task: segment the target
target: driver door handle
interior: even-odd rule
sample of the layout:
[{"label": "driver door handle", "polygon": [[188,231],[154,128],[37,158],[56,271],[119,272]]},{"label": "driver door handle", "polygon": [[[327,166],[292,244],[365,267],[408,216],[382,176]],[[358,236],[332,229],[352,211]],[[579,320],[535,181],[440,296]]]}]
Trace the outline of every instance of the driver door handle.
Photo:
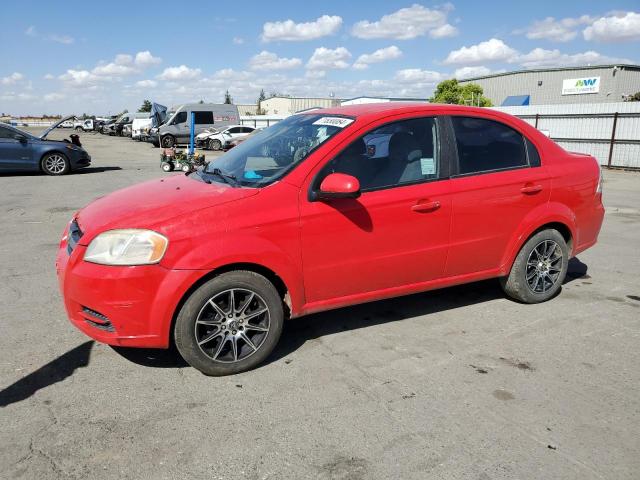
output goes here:
[{"label": "driver door handle", "polygon": [[425,213],[434,211],[440,208],[441,205],[439,201],[429,201],[425,202],[419,202],[411,207],[412,211],[420,213]]},{"label": "driver door handle", "polygon": [[521,188],[521,192],[524,194],[534,194],[539,192],[543,189],[542,185],[538,184],[526,184],[525,186]]}]

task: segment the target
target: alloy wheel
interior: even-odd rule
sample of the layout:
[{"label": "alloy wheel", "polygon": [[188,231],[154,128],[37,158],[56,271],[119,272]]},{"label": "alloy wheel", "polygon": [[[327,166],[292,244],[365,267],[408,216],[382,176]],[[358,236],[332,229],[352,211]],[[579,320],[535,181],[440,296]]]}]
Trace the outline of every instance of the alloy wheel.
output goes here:
[{"label": "alloy wheel", "polygon": [[563,253],[559,245],[554,240],[544,240],[536,245],[529,255],[526,267],[526,278],[527,284],[530,290],[535,293],[545,293],[556,284],[560,276],[562,269]]},{"label": "alloy wheel", "polygon": [[205,355],[215,362],[232,363],[246,359],[258,351],[266,339],[269,331],[270,323],[270,312],[264,299],[254,291],[242,288],[234,288],[220,292],[208,300],[201,309],[195,323],[195,336],[198,346]]},{"label": "alloy wheel", "polygon": [[66,162],[65,158],[58,154],[52,154],[47,157],[44,163],[47,170],[52,173],[56,174],[60,174],[65,170],[66,166]]}]

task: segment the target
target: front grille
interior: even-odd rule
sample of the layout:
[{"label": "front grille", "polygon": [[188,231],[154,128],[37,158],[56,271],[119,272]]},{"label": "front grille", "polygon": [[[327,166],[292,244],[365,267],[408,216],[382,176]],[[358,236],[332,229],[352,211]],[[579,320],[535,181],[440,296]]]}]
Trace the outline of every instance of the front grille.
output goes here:
[{"label": "front grille", "polygon": [[82,313],[84,316],[87,323],[92,326],[99,329],[111,332],[114,332],[115,330],[108,317],[94,310],[84,306],[82,308]]},{"label": "front grille", "polygon": [[77,244],[83,235],[83,232],[81,231],[76,219],[74,219],[71,223],[69,227],[67,242],[67,248],[68,254],[71,254]]}]

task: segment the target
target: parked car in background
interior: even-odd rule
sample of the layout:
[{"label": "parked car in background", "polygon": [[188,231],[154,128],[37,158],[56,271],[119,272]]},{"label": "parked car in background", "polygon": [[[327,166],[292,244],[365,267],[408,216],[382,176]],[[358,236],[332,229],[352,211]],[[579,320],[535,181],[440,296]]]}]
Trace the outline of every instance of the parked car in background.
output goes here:
[{"label": "parked car in background", "polygon": [[[494,110],[462,106],[391,102],[324,109],[293,115],[244,142],[196,172],[140,184],[100,198],[74,215],[61,241],[56,266],[68,316],[77,328],[98,341],[118,346],[167,348],[172,340],[187,363],[211,376],[242,372],[263,362],[277,345],[285,319],[360,303],[498,277],[507,296],[531,305],[556,296],[566,276],[569,259],[595,244],[603,221],[602,181],[599,163],[589,155],[568,152],[522,120]],[[386,151],[384,156],[372,156],[368,146],[374,138],[377,152]]]},{"label": "parked car in background", "polygon": [[70,117],[67,117],[59,122],[54,124],[37,137],[6,124],[0,124],[0,171],[4,172],[15,171],[41,171],[50,175],[62,175],[74,170],[89,166],[91,162],[91,157],[82,146],[77,135],[71,135],[71,140],[64,140],[60,141],[47,139],[47,135]]},{"label": "parked car in background", "polygon": [[122,126],[121,136],[127,137],[131,137],[132,135],[132,124],[127,123]]},{"label": "parked car in background", "polygon": [[[74,124],[72,120],[67,120],[65,121],[60,123],[57,127],[58,128],[73,128],[74,126]],[[73,118],[72,116],[71,118]]]},{"label": "parked car in background", "polygon": [[104,123],[99,127],[99,131],[101,134],[108,135],[114,135],[115,133],[115,125],[116,119],[112,119]]},{"label": "parked car in background", "polygon": [[228,150],[237,146],[241,143],[247,140],[258,133],[264,129],[260,128],[257,128],[251,133],[227,140],[223,147],[223,150]]},{"label": "parked car in background", "polygon": [[185,144],[189,142],[191,126],[191,114],[194,113],[195,117],[195,122],[194,127],[195,135],[202,133],[205,129],[224,127],[238,123],[240,119],[237,106],[229,104],[186,104],[178,107],[172,115],[161,125],[157,129],[158,140],[159,144],[166,148],[170,148],[177,144]]},{"label": "parked car in background", "polygon": [[136,140],[144,140],[148,136],[152,121],[151,118],[135,118],[133,121],[131,126],[132,130],[131,137]]},{"label": "parked car in background", "polygon": [[94,120],[89,118],[90,119],[77,119],[73,122],[73,126],[74,130],[78,131],[82,131],[86,132],[95,130],[94,129]]},{"label": "parked car in background", "polygon": [[206,130],[195,137],[195,143],[197,147],[213,150],[222,150],[227,142],[236,138],[248,135],[256,129],[250,126],[236,125],[228,125],[230,126],[219,128],[212,128]]}]

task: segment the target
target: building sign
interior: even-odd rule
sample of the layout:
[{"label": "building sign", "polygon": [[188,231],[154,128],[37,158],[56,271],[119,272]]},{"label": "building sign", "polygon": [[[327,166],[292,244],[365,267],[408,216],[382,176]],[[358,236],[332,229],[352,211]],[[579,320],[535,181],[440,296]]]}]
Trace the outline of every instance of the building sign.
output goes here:
[{"label": "building sign", "polygon": [[600,77],[587,77],[589,78],[569,79],[564,79],[562,87],[562,95],[572,95],[587,94],[598,93],[600,88]]}]

